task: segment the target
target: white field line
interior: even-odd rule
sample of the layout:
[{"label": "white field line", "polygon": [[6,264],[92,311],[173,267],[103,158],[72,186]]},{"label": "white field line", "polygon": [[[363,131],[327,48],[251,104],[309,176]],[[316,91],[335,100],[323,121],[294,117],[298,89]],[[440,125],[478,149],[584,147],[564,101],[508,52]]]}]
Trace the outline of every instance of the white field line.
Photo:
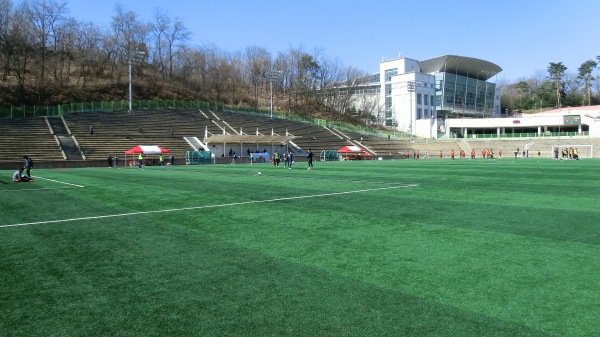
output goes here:
[{"label": "white field line", "polygon": [[46,180],[57,183],[67,185],[72,187],[60,187],[38,188],[29,188],[14,190],[12,190],[2,191],[7,193],[10,192],[19,192],[30,191],[51,190],[63,189],[76,188],[84,188],[85,186],[69,183],[42,177],[37,176],[33,176],[34,178],[39,179]]},{"label": "white field line", "polygon": [[277,198],[271,199],[240,202],[222,204],[198,206],[181,208],[126,213],[105,215],[56,220],[32,222],[6,225],[0,225],[0,228],[17,227],[35,225],[49,224],[89,220],[110,218],[141,215],[160,213],[175,212],[193,210],[235,206],[244,205],[273,202],[313,198],[360,193],[393,189],[414,187],[419,186],[416,184],[411,184],[407,185],[401,185],[384,187],[349,191],[310,195]]},{"label": "white field line", "polygon": [[40,177],[38,176],[34,176],[34,178],[41,179],[49,181],[58,183],[72,186],[80,188],[86,187],[85,186],[69,183],[60,181],[47,178]]},{"label": "white field line", "polygon": [[67,189],[80,188],[78,187],[55,187],[53,188],[43,188],[25,189],[13,190],[1,191],[4,193],[23,192],[39,191],[46,190],[52,190]]}]

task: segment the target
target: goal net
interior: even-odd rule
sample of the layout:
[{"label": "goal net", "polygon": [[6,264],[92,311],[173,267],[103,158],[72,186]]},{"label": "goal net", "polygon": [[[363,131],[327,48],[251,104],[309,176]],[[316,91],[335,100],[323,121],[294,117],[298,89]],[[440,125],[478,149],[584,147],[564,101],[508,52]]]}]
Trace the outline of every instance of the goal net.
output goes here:
[{"label": "goal net", "polygon": [[[553,159],[574,159],[569,156],[569,149],[577,150],[576,151],[579,159],[588,158],[594,158],[593,145],[582,145],[576,144],[578,145],[567,144],[569,145],[552,145],[551,151]],[[566,156],[562,155],[565,150],[567,152]],[[558,153],[558,158],[556,158],[556,153]]]}]

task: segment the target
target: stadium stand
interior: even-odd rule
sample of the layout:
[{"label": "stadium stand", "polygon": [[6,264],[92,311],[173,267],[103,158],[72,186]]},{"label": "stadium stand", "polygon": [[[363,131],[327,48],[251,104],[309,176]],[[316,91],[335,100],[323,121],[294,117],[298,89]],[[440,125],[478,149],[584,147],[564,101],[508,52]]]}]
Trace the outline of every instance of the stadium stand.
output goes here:
[{"label": "stadium stand", "polygon": [[[461,148],[475,150],[477,158],[481,158],[481,149],[493,149],[495,154],[502,149],[505,157],[512,157],[517,149],[529,148],[529,157],[552,157],[552,146],[566,147],[580,145],[593,145],[593,158],[600,155],[600,140],[586,137],[474,139],[458,139],[426,140],[418,139],[411,143],[405,138],[383,137],[335,128],[324,127],[314,124],[248,113],[210,111],[150,111],[118,112],[81,112],[63,116],[66,126],[84,156],[84,161],[105,160],[110,155],[123,156],[126,150],[137,145],[157,145],[169,149],[176,158],[184,158],[186,152],[194,149],[185,138],[196,137],[201,140],[206,136],[226,134],[261,135],[295,135],[292,146],[300,157],[310,148],[316,155],[325,150],[336,150],[348,145],[357,145],[363,147],[376,158],[404,158],[406,152],[419,151],[422,159],[437,159],[441,150],[445,159],[453,148],[457,155]],[[0,161],[19,162],[25,154],[39,161],[65,161],[65,156],[51,128],[45,118],[0,120]],[[93,125],[93,135],[89,132]],[[589,146],[582,151],[589,151]],[[247,153],[241,153],[242,158]]]},{"label": "stadium stand", "polygon": [[20,161],[24,155],[28,155],[36,161],[40,160],[49,161],[65,160],[55,137],[51,133],[45,118],[39,118],[21,119],[4,119],[0,120],[0,159],[10,161]]}]

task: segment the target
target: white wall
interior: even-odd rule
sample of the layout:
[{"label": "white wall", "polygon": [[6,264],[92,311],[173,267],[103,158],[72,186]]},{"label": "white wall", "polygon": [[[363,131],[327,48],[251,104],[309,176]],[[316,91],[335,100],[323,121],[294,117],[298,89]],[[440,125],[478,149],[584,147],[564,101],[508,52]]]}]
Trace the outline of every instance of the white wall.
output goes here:
[{"label": "white wall", "polygon": [[[575,112],[552,115],[542,116],[515,117],[511,118],[496,118],[474,119],[446,119],[446,135],[450,137],[450,128],[470,129],[473,128],[511,128],[516,127],[520,128],[527,127],[536,127],[541,126],[543,131],[544,126],[560,126],[564,125],[563,120],[563,115],[576,114]],[[589,137],[600,137],[600,120],[585,116],[586,115],[581,114],[582,124],[589,125]]]},{"label": "white wall", "polygon": [[[409,132],[412,125],[414,135],[427,138],[437,135],[437,131],[431,131],[429,125],[431,124],[430,117],[424,118],[424,110],[435,111],[435,106],[431,106],[429,101],[425,104],[424,99],[425,95],[429,96],[435,96],[435,76],[421,73],[404,73],[392,77],[392,108],[396,119],[398,123],[398,130],[405,132]],[[408,92],[408,81],[416,81],[415,92]],[[417,120],[417,112],[419,108],[422,109],[422,120]],[[417,95],[422,94],[423,99],[421,104],[417,104]]]}]

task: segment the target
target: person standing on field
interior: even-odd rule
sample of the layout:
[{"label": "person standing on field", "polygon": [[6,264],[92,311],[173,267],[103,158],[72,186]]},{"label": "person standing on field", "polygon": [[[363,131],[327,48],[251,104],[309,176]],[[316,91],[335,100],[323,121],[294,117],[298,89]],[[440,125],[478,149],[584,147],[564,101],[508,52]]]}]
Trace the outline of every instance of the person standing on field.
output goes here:
[{"label": "person standing on field", "polygon": [[24,166],[26,174],[27,177],[31,178],[31,170],[33,167],[33,162],[30,156],[24,156]]},{"label": "person standing on field", "polygon": [[288,153],[288,157],[287,155],[288,161],[288,169],[291,169],[292,167],[292,165],[294,161],[294,156],[291,150]]},{"label": "person standing on field", "polygon": [[307,170],[312,170],[313,168],[313,153],[309,147],[308,151],[307,160],[308,166]]},{"label": "person standing on field", "polygon": [[289,160],[288,153],[284,151],[283,153],[284,163],[284,167],[288,167],[289,165]]}]

